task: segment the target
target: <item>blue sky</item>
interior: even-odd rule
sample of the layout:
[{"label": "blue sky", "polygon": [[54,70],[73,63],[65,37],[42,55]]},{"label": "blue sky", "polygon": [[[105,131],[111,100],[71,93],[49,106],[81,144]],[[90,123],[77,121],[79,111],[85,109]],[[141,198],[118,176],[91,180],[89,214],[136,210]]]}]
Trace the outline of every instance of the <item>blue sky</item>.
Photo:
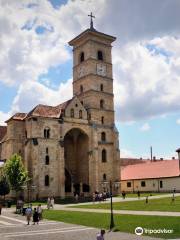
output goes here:
[{"label": "blue sky", "polygon": [[[1,53],[0,62],[0,92],[1,96],[0,109],[0,121],[1,125],[9,116],[18,111],[30,111],[33,106],[39,103],[55,105],[66,100],[72,96],[72,51],[67,42],[89,26],[89,20],[88,15],[92,10],[96,17],[94,23],[96,29],[117,37],[112,50],[113,63],[116,123],[120,136],[120,146],[122,157],[150,157],[149,148],[153,146],[153,155],[166,158],[177,156],[175,151],[180,145],[180,69],[180,33],[179,26],[180,16],[178,0],[170,1],[159,0],[155,9],[154,1],[135,0],[135,5],[129,0],[121,0],[112,2],[108,0],[90,0],[86,1],[82,0],[28,0],[26,4],[15,0],[9,6],[4,2],[0,3],[3,10],[0,14]],[[163,9],[163,11],[160,15],[158,9]]]}]

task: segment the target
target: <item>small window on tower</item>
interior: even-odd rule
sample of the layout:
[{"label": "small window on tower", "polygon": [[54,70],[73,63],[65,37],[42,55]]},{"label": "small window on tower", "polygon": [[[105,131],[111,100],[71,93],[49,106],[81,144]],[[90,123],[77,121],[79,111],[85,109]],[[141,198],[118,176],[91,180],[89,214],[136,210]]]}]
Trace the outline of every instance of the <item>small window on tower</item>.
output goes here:
[{"label": "small window on tower", "polygon": [[106,162],[107,160],[107,153],[105,149],[103,149],[101,154],[102,154],[101,158],[102,156],[102,162]]},{"label": "small window on tower", "polygon": [[84,60],[84,52],[81,52],[80,57],[80,62],[83,62]]},{"label": "small window on tower", "polygon": [[84,86],[80,85],[80,90],[81,94],[83,91],[83,87]]},{"label": "small window on tower", "polygon": [[46,147],[46,154],[48,154],[49,150],[48,151],[48,147]]},{"label": "small window on tower", "polygon": [[100,108],[103,109],[104,107],[104,100],[102,98],[100,101]]},{"label": "small window on tower", "polygon": [[103,84],[100,85],[100,89],[103,93],[104,89]]},{"label": "small window on tower", "polygon": [[98,51],[97,54],[98,60],[103,60],[103,55],[102,51]]},{"label": "small window on tower", "polygon": [[106,181],[107,179],[107,178],[106,174],[103,174],[103,181]]},{"label": "small window on tower", "polygon": [[48,165],[49,165],[49,155],[46,155],[45,160],[45,164]]},{"label": "small window on tower", "polygon": [[107,133],[103,132],[101,134],[101,141],[106,141],[106,134]]},{"label": "small window on tower", "polygon": [[101,123],[104,124],[104,116],[102,116],[101,119]]},{"label": "small window on tower", "polygon": [[45,177],[45,186],[49,186],[49,176],[47,174]]}]

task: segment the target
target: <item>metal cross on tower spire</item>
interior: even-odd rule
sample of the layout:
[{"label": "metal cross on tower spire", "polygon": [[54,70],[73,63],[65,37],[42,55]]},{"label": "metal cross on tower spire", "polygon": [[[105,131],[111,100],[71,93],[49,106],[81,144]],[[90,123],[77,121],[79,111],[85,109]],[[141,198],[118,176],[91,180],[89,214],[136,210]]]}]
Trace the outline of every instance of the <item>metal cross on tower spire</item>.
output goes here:
[{"label": "metal cross on tower spire", "polygon": [[95,18],[95,15],[94,17],[91,11],[91,14],[87,15],[91,18],[90,23],[90,29],[94,29],[93,24],[93,18]]}]

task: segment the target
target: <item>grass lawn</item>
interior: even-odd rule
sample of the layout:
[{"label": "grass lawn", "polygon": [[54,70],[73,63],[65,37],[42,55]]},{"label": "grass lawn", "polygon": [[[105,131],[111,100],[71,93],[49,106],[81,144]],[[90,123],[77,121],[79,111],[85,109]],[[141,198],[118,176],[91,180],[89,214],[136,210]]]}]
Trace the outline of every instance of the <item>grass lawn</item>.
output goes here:
[{"label": "grass lawn", "polygon": [[[113,203],[113,209],[116,210],[128,210],[147,211],[165,211],[176,212],[180,212],[180,196],[175,198],[175,202],[173,203],[171,202],[171,198],[152,199],[151,200],[149,196],[149,201],[147,205],[145,202],[145,200],[132,201],[126,202],[117,202]],[[73,206],[73,207],[80,208],[87,208],[104,209],[108,209],[110,208],[110,204],[108,203],[104,203],[102,204],[94,204]]]},{"label": "grass lawn", "polygon": [[[164,238],[165,239],[180,238],[180,217],[172,217],[150,216],[146,216],[138,215],[140,216],[130,215],[120,215],[114,214],[114,220],[116,225],[115,230],[123,232],[134,233],[135,227],[139,226],[150,229],[173,229],[173,233],[169,234],[156,234],[151,236]],[[63,222],[81,225],[99,228],[109,229],[110,218],[110,214],[102,213],[93,213],[75,212],[55,210],[44,210],[44,218],[51,220],[61,221]]]}]

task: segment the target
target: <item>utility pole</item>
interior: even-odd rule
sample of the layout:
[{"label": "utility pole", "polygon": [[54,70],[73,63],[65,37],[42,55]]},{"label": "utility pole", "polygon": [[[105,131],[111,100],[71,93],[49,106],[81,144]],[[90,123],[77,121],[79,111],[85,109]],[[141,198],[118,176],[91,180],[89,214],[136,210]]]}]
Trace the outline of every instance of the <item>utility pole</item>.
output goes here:
[{"label": "utility pole", "polygon": [[151,160],[152,162],[153,156],[152,158],[153,154],[152,151],[152,147],[151,145],[150,150]]}]

